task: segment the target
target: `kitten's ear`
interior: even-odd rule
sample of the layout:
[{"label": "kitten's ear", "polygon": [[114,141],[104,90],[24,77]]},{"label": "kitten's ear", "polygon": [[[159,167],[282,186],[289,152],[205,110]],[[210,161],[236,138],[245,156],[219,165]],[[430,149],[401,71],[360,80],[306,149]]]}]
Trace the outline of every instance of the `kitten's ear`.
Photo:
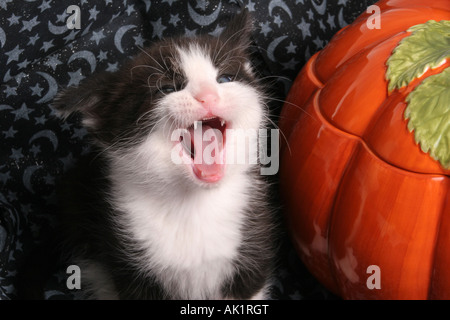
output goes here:
[{"label": "kitten's ear", "polygon": [[238,45],[246,46],[251,43],[251,35],[253,31],[253,21],[246,7],[239,14],[235,15],[232,19],[227,25],[223,32],[220,34],[220,38],[224,41],[229,41]]},{"label": "kitten's ear", "polygon": [[101,101],[101,94],[104,83],[101,83],[100,76],[95,76],[92,78],[83,82],[78,87],[69,87],[59,92],[54,99],[51,106],[56,112],[58,116],[65,120],[69,116],[74,113],[81,113],[83,118],[83,125],[91,128],[95,126],[95,111]]}]

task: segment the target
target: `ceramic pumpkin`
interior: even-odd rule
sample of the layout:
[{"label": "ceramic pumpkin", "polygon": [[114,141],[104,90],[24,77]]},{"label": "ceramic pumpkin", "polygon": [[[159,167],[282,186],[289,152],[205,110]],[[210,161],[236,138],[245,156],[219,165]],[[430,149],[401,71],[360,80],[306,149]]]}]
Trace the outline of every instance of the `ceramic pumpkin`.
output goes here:
[{"label": "ceramic pumpkin", "polygon": [[322,51],[314,55],[304,67],[294,82],[282,111],[279,126],[285,138],[282,142],[280,176],[281,193],[284,201],[287,224],[295,246],[306,267],[331,291],[347,299],[450,299],[450,21],[450,1],[391,0],[378,2],[380,28],[370,29],[370,13],[364,13],[352,24],[341,30]]}]

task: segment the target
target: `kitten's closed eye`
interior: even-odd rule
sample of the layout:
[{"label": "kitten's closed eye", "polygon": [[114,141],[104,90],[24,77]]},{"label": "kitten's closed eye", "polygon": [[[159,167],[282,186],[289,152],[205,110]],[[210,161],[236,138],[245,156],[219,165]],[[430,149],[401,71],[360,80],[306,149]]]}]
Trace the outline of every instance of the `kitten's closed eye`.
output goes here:
[{"label": "kitten's closed eye", "polygon": [[163,86],[159,89],[157,90],[162,93],[167,94],[177,91],[176,87],[172,85],[165,85]]},{"label": "kitten's closed eye", "polygon": [[[183,85],[163,85],[162,87],[158,89],[156,93],[169,94],[178,91],[182,90],[184,87]],[[217,82],[220,84],[225,83],[232,82],[236,79],[231,75],[224,74],[222,75],[221,75],[217,78]]]},{"label": "kitten's closed eye", "polygon": [[218,83],[225,83],[234,81],[234,77],[230,75],[222,75],[218,77],[217,80]]}]

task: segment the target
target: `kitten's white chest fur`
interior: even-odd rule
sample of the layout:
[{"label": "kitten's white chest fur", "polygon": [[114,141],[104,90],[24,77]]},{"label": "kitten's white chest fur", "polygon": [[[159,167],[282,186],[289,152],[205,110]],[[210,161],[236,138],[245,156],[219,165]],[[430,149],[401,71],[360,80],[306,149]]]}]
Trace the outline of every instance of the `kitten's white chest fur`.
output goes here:
[{"label": "kitten's white chest fur", "polygon": [[143,273],[150,272],[157,274],[162,286],[170,292],[178,292],[180,298],[199,299],[208,298],[221,298],[221,285],[225,279],[231,277],[233,269],[233,261],[237,256],[239,246],[242,240],[241,231],[244,216],[242,212],[247,204],[247,196],[245,192],[247,181],[235,177],[216,188],[208,189],[185,190],[181,188],[177,190],[167,190],[166,197],[155,197],[124,186],[120,200],[121,211],[126,212],[122,217],[121,222],[132,238],[138,241],[145,256],[137,257]]}]

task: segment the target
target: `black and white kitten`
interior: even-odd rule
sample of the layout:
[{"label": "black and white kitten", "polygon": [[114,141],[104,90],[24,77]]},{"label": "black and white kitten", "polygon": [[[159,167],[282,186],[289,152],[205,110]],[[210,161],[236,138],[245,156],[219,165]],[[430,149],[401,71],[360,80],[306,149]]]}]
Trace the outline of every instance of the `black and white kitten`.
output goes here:
[{"label": "black and white kitten", "polygon": [[[226,136],[230,133],[264,128],[266,117],[263,96],[251,67],[248,50],[250,44],[251,22],[247,12],[243,11],[232,20],[218,38],[207,36],[166,39],[152,45],[115,73],[103,74],[92,78],[75,88],[66,89],[55,98],[54,106],[63,117],[75,112],[81,113],[83,125],[88,129],[98,152],[69,182],[63,196],[67,211],[65,230],[71,250],[70,264],[77,264],[82,272],[82,288],[88,288],[93,299],[267,299],[274,262],[274,222],[268,203],[267,184],[260,173],[258,163],[228,163],[225,154],[237,145]],[[206,148],[183,134],[198,132],[203,135],[210,129],[210,141],[225,139],[215,145],[215,162],[199,161]],[[175,139],[173,133],[180,128],[185,132]],[[174,154],[184,160],[181,164],[174,161]],[[245,148],[245,152],[250,153],[252,148]]]}]

